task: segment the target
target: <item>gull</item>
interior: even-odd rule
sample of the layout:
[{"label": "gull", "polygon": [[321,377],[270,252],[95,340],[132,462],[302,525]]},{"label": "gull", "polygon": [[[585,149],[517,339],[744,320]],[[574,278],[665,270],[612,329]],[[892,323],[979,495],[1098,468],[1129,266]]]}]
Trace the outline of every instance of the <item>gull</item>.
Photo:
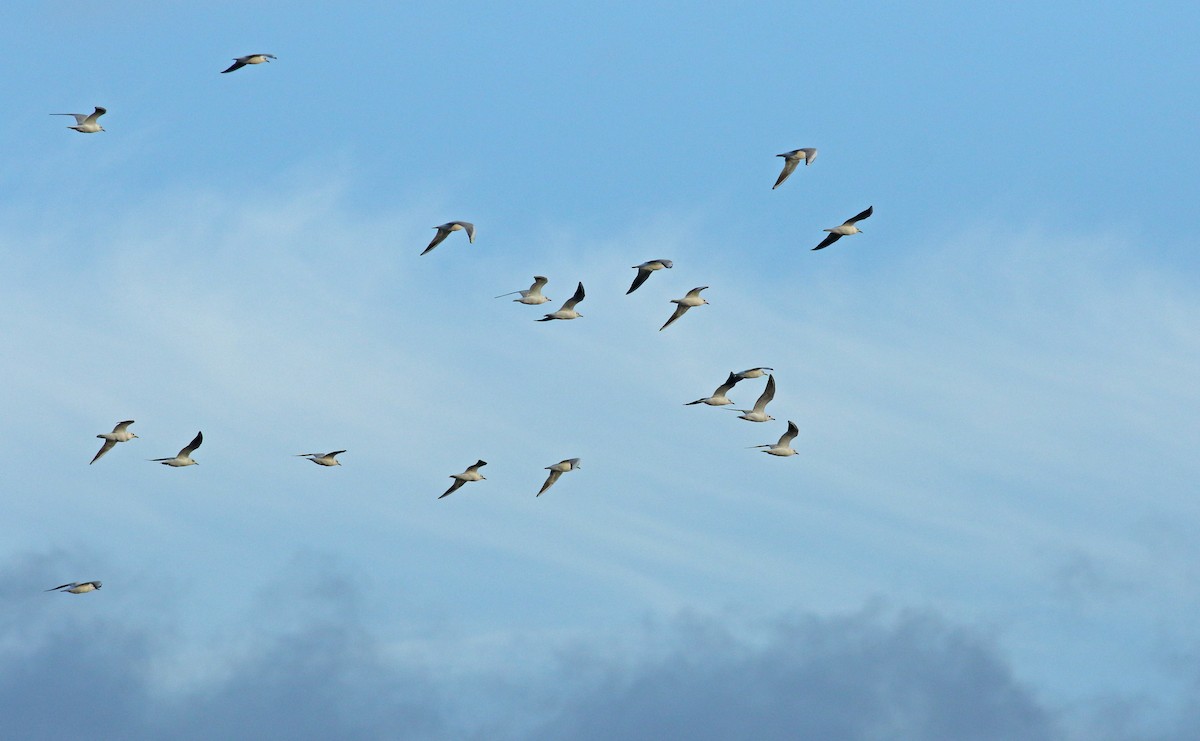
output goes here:
[{"label": "gull", "polygon": [[89,581],[87,582],[77,582],[61,585],[52,589],[48,589],[43,591],[59,591],[68,592],[74,594],[82,594],[100,589],[103,584],[99,581]]},{"label": "gull", "polygon": [[347,451],[345,450],[338,450],[329,453],[321,454],[299,454],[295,457],[304,457],[321,466],[341,466],[340,462],[336,460],[336,456]]},{"label": "gull", "polygon": [[545,468],[551,472],[536,496],[539,496],[550,488],[564,472],[568,472],[580,468],[579,462],[582,459],[577,458],[567,459]]},{"label": "gull", "polygon": [[165,465],[176,467],[183,467],[197,464],[198,463],[190,458],[190,454],[196,450],[202,444],[203,440],[202,432],[198,432],[195,438],[173,458],[151,459],[154,462],[159,462]]},{"label": "gull", "polygon": [[577,289],[571,299],[567,300],[560,309],[552,313],[547,314],[541,319],[534,321],[548,321],[556,319],[563,320],[570,320],[583,316],[575,310],[575,306],[585,298],[585,291],[582,282],[579,282]]},{"label": "gull", "polygon": [[761,377],[764,375],[764,371],[772,371],[774,368],[764,367],[756,367],[735,374],[739,380],[746,379],[752,379]]},{"label": "gull", "polygon": [[768,444],[752,446],[754,448],[767,448],[761,452],[777,456],[785,457],[798,454],[795,450],[790,447],[791,443],[798,434],[798,426],[793,422],[788,420],[788,429],[779,439],[775,445]]},{"label": "gull", "polygon": [[659,331],[661,331],[685,314],[689,308],[710,303],[698,295],[701,292],[709,287],[704,286],[695,288],[690,291],[681,299],[672,299],[671,302],[677,304],[677,306],[673,314],[664,324]]},{"label": "gull", "polygon": [[534,276],[534,281],[529,290],[514,291],[494,297],[498,298],[519,293],[521,297],[512,301],[528,305],[537,305],[545,303],[552,300],[542,294],[541,290],[548,282],[548,278],[541,276]]},{"label": "gull", "polygon": [[830,233],[819,245],[813,248],[814,251],[822,249],[834,243],[843,236],[856,234],[863,231],[855,226],[856,222],[863,220],[872,215],[873,211],[873,206],[869,206],[866,210],[849,219],[839,226],[831,229],[823,230]]},{"label": "gull", "polygon": [[631,266],[638,271],[626,295],[630,294],[638,288],[648,279],[652,272],[665,268],[669,269],[673,267],[673,261],[664,259],[657,259],[648,261],[636,266]]},{"label": "gull", "polygon": [[765,409],[768,403],[773,399],[775,392],[775,384],[773,375],[768,375],[768,381],[765,389],[756,402],[752,410],[746,410],[742,409],[736,410],[742,412],[738,418],[753,422],[765,422],[775,419],[765,413]]},{"label": "gull", "polygon": [[713,406],[720,406],[729,405],[734,403],[725,396],[741,379],[738,375],[730,372],[729,376],[723,384],[717,388],[711,396],[687,403],[684,405],[693,405],[702,403]]},{"label": "gull", "polygon": [[474,481],[485,480],[485,477],[478,473],[478,469],[486,464],[486,461],[478,460],[476,463],[469,467],[462,473],[450,475],[455,480],[449,489],[439,497],[439,499],[448,496],[468,482]]},{"label": "gull", "polygon": [[469,239],[469,243],[473,243],[475,238],[475,226],[471,223],[463,221],[453,221],[434,227],[437,231],[433,239],[421,254],[424,255],[432,250],[448,237],[451,232],[461,230],[465,230]]},{"label": "gull", "polygon": [[785,159],[784,166],[773,188],[774,189],[780,186],[793,172],[797,167],[800,161],[803,160],[806,166],[810,165],[816,158],[818,151],[816,148],[804,148],[777,155]]},{"label": "gull", "polygon": [[235,71],[247,65],[256,65],[278,58],[274,55],[270,54],[253,54],[236,58],[233,64],[222,72],[222,74]]},{"label": "gull", "polygon": [[127,431],[128,426],[134,423],[134,420],[127,420],[119,423],[114,427],[112,432],[100,434],[96,436],[105,440],[101,448],[89,464],[90,465],[98,460],[114,447],[116,443],[127,441],[139,437],[135,434]]},{"label": "gull", "polygon": [[104,107],[96,106],[94,112],[90,114],[66,113],[57,113],[49,115],[60,115],[73,116],[76,120],[77,124],[73,126],[66,127],[82,133],[95,133],[106,130],[97,123],[97,119],[108,111]]}]

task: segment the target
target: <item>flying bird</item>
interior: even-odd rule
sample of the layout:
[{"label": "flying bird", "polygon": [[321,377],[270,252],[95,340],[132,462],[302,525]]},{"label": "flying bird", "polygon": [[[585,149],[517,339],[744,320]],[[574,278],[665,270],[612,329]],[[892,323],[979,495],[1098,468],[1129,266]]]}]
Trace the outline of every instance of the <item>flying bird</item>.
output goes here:
[{"label": "flying bird", "polygon": [[545,468],[551,472],[536,496],[539,496],[550,488],[559,478],[562,474],[579,468],[580,458],[567,459]]},{"label": "flying bird", "polygon": [[754,448],[767,448],[761,452],[777,456],[785,457],[798,454],[795,450],[790,447],[791,443],[798,434],[798,426],[793,422],[788,420],[788,426],[787,430],[774,445],[768,444],[752,446]]},{"label": "flying bird", "polygon": [[95,463],[119,442],[125,442],[138,437],[137,435],[126,430],[135,420],[127,420],[117,424],[110,433],[99,434],[95,437],[105,440],[100,449],[89,464]]},{"label": "flying bird", "polygon": [[236,58],[233,64],[226,69],[222,71],[222,74],[235,71],[247,65],[256,65],[278,58],[274,55],[270,54],[253,54]]},{"label": "flying bird", "polygon": [[552,313],[546,314],[542,319],[534,320],[540,322],[554,320],[571,320],[583,316],[575,310],[575,306],[585,298],[585,291],[582,282],[579,282],[577,289],[571,299],[567,300],[560,309]]},{"label": "flying bird", "polygon": [[299,454],[295,457],[304,457],[321,466],[341,466],[340,462],[336,460],[336,456],[347,451],[345,450],[338,450],[323,454]]},{"label": "flying bird", "polygon": [[548,278],[541,276],[534,276],[534,281],[529,290],[524,290],[514,291],[494,297],[498,298],[519,293],[521,297],[512,301],[528,305],[537,305],[545,303],[552,300],[541,293],[542,288],[548,283]]},{"label": "flying bird", "polygon": [[61,585],[52,589],[48,589],[43,591],[59,591],[68,592],[74,594],[82,594],[100,589],[103,584],[99,581],[89,581],[87,582],[77,582]]},{"label": "flying bird", "polygon": [[433,239],[421,254],[421,256],[431,251],[448,237],[451,232],[465,230],[469,239],[469,243],[473,244],[475,237],[475,226],[471,223],[463,221],[452,221],[441,225],[434,227],[437,231]]},{"label": "flying bird", "polygon": [[672,299],[671,302],[677,304],[677,306],[673,314],[664,324],[659,331],[661,331],[684,315],[691,307],[709,304],[708,301],[700,297],[699,293],[709,287],[703,286],[695,288],[690,291],[681,299]]},{"label": "flying bird", "polygon": [[819,245],[813,248],[814,251],[822,249],[832,244],[842,237],[859,233],[862,231],[855,224],[859,221],[863,220],[871,216],[873,212],[873,206],[869,206],[866,210],[849,219],[839,226],[831,229],[823,230],[830,233]]},{"label": "flying bird", "polygon": [[775,384],[773,375],[768,375],[768,379],[765,390],[760,396],[751,411],[742,409],[736,410],[742,412],[738,417],[742,419],[753,422],[765,422],[775,419],[764,412],[767,405],[773,398],[775,394]]},{"label": "flying bird", "polygon": [[449,489],[438,498],[444,498],[463,486],[466,482],[485,480],[485,477],[478,473],[478,469],[483,466],[487,465],[486,461],[478,460],[476,463],[469,467],[462,473],[449,476],[455,480]]},{"label": "flying bird", "polygon": [[91,114],[65,113],[57,113],[49,115],[58,115],[73,116],[77,122],[75,126],[68,126],[67,128],[73,129],[81,133],[95,133],[106,130],[98,124],[97,119],[108,111],[106,109],[97,105]]},{"label": "flying bird", "polygon": [[632,293],[644,283],[648,279],[652,272],[665,268],[669,269],[673,267],[673,261],[664,259],[648,261],[632,267],[638,271],[626,295]]},{"label": "flying bird", "polygon": [[776,156],[784,158],[784,167],[772,189],[778,188],[793,172],[797,167],[800,161],[804,161],[806,166],[810,165],[816,158],[818,151],[816,148],[802,148],[778,155]]},{"label": "flying bird", "polygon": [[686,403],[685,405],[693,405],[702,403],[713,406],[720,406],[729,405],[734,403],[725,396],[736,384],[742,380],[737,374],[730,373],[726,381],[715,390],[711,396],[699,399],[695,401]]},{"label": "flying bird", "polygon": [[202,432],[198,432],[195,438],[173,458],[151,459],[154,462],[159,462],[165,465],[173,467],[182,467],[198,464],[189,457],[203,442]]},{"label": "flying bird", "polygon": [[762,377],[765,371],[772,371],[774,368],[764,367],[756,367],[735,374],[739,380],[746,379],[752,379]]}]

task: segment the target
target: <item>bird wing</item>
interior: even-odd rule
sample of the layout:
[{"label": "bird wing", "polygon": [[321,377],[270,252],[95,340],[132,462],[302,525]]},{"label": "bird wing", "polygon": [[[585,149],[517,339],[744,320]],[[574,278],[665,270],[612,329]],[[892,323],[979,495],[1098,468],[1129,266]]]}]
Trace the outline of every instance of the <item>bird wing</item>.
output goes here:
[{"label": "bird wing", "polygon": [[200,447],[203,441],[202,431],[197,433],[197,436],[187,446],[182,449],[177,457],[187,457],[199,447]]},{"label": "bird wing", "polygon": [[576,291],[570,299],[565,302],[562,308],[564,310],[572,310],[580,302],[585,299],[585,291],[582,282],[579,282]]},{"label": "bird wing", "polygon": [[73,588],[79,584],[77,583],[68,583],[51,589],[43,590],[46,591],[56,591],[61,590],[67,588]]},{"label": "bird wing", "polygon": [[686,304],[677,304],[676,308],[673,314],[662,326],[659,331],[661,331],[681,317],[689,308]]},{"label": "bird wing", "polygon": [[487,465],[487,462],[482,460],[478,460],[475,464],[467,468],[465,472],[475,472],[483,466]]},{"label": "bird wing", "polygon": [[338,451],[334,451],[327,454],[326,457],[333,458],[342,453],[346,452],[346,450],[336,450]]},{"label": "bird wing", "polygon": [[89,464],[90,465],[98,460],[116,445],[116,441],[110,440],[106,440],[100,449]]},{"label": "bird wing", "polygon": [[557,470],[551,470],[549,475],[536,496],[539,496],[551,487],[558,479],[562,474],[562,472]]},{"label": "bird wing", "polygon": [[789,420],[787,432],[781,436],[778,442],[778,447],[788,447],[797,436],[799,431],[797,425],[793,422]]},{"label": "bird wing", "polygon": [[87,118],[89,114],[65,113],[53,113],[52,115],[56,115],[73,116],[76,121],[76,125],[82,125]]},{"label": "bird wing", "polygon": [[797,151],[804,153],[805,157],[804,157],[806,166],[811,165],[816,158],[819,151],[815,148],[803,148]]},{"label": "bird wing", "polygon": [[105,108],[98,106],[96,106],[91,114],[85,117],[81,124],[94,124],[98,118],[107,112]]},{"label": "bird wing", "polygon": [[731,372],[725,382],[717,388],[713,395],[714,396],[723,396],[729,391],[738,383],[743,379],[736,374]]},{"label": "bird wing", "polygon": [[873,212],[873,206],[869,206],[868,208],[846,221],[843,225],[853,225],[857,222],[865,219],[871,216]]},{"label": "bird wing", "polygon": [[228,68],[222,71],[222,74],[227,73],[237,70],[247,65],[243,58],[238,58]]},{"label": "bird wing", "polygon": [[756,402],[752,411],[763,413],[768,403],[774,398],[775,392],[775,384],[773,375],[768,375],[768,381],[765,389]]},{"label": "bird wing", "polygon": [[424,251],[419,254],[423,255],[432,250],[448,237],[450,230],[445,226],[433,227],[438,230],[434,237]]},{"label": "bird wing", "polygon": [[466,232],[470,243],[473,243],[475,239],[475,234],[476,230],[474,224],[467,222],[458,221],[460,222],[455,222],[463,228]]},{"label": "bird wing", "polygon": [[842,235],[830,232],[819,245],[813,248],[813,251],[824,249],[838,240]]},{"label": "bird wing", "polygon": [[779,187],[794,171],[798,165],[799,159],[790,155],[777,155],[785,158],[784,166],[775,184],[772,189]]},{"label": "bird wing", "polygon": [[638,271],[626,295],[630,294],[643,284],[650,276],[653,271],[642,267],[637,267]]},{"label": "bird wing", "polygon": [[528,296],[537,296],[541,295],[541,289],[548,283],[548,279],[544,276],[534,276],[534,281],[529,290]]},{"label": "bird wing", "polygon": [[438,497],[439,499],[447,496],[463,486],[466,482],[461,479],[455,479],[454,482],[448,490]]},{"label": "bird wing", "polygon": [[686,298],[695,298],[699,297],[700,292],[707,289],[709,286],[701,286],[693,289],[686,294]]},{"label": "bird wing", "polygon": [[114,427],[113,432],[114,433],[124,432],[128,427],[130,425],[134,423],[134,420],[127,420],[119,423]]}]

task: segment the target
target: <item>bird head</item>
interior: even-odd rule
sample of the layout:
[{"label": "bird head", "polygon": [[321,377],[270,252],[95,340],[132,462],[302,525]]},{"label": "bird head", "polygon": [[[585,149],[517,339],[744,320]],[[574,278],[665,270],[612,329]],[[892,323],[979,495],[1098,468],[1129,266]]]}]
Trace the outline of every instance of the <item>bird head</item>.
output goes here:
[{"label": "bird head", "polygon": [[93,584],[96,590],[101,588],[102,584],[100,581],[93,582]]}]

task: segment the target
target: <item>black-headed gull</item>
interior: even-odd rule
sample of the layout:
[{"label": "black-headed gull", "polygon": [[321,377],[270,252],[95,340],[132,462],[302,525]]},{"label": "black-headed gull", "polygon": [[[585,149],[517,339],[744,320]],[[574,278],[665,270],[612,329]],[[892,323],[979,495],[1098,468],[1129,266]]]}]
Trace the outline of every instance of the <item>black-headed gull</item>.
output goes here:
[{"label": "black-headed gull", "polygon": [[545,468],[551,472],[536,496],[539,496],[550,488],[558,479],[562,474],[580,468],[580,458],[570,458]]},{"label": "black-headed gull", "polygon": [[753,422],[765,422],[773,420],[774,418],[766,414],[765,409],[767,405],[773,398],[775,394],[775,384],[773,375],[768,375],[768,379],[765,390],[760,396],[751,410],[740,409],[735,411],[743,412],[738,417],[742,419]]},{"label": "black-headed gull", "polygon": [[814,251],[822,249],[832,244],[842,237],[859,233],[863,231],[854,224],[859,221],[863,220],[871,216],[873,212],[873,206],[869,206],[866,210],[849,219],[840,226],[823,230],[830,233],[818,246],[812,248]]},{"label": "black-headed gull", "polygon": [[804,148],[777,155],[785,159],[783,168],[773,188],[774,189],[780,186],[793,172],[797,167],[800,161],[804,161],[806,166],[810,165],[816,158],[818,151],[816,148]]},{"label": "black-headed gull", "polygon": [[202,432],[198,432],[195,438],[174,457],[170,458],[156,459],[150,459],[154,462],[159,462],[165,465],[173,467],[183,467],[197,464],[198,463],[190,458],[190,454],[196,450],[202,444],[203,440]]},{"label": "black-headed gull", "polygon": [[672,299],[671,302],[677,304],[674,314],[661,326],[659,332],[677,320],[687,312],[689,308],[710,303],[699,296],[700,292],[707,289],[707,285],[695,288],[690,291],[682,299]]},{"label": "black-headed gull", "polygon": [[733,373],[730,373],[727,379],[722,385],[717,388],[711,396],[699,399],[695,401],[686,403],[685,405],[693,405],[702,403],[713,406],[722,406],[734,403],[727,398],[726,394],[742,379]]},{"label": "black-headed gull", "polygon": [[97,119],[108,111],[106,109],[97,105],[91,114],[65,113],[57,113],[49,115],[60,115],[73,116],[76,120],[76,125],[67,127],[81,133],[96,133],[104,130],[104,128],[98,124]]},{"label": "black-headed gull", "polygon": [[777,443],[752,446],[754,448],[767,448],[761,452],[777,456],[785,457],[794,455],[798,455],[796,451],[790,447],[791,442],[797,437],[799,431],[797,426],[793,421],[788,421],[788,426],[787,430],[779,439]]},{"label": "black-headed gull", "polygon": [[545,315],[542,319],[534,320],[540,322],[554,320],[570,320],[582,317],[582,315],[575,310],[575,306],[585,298],[585,291],[582,282],[579,282],[576,291],[570,300],[569,298],[559,310]]},{"label": "black-headed gull", "polygon": [[82,594],[100,589],[103,584],[99,581],[90,581],[86,582],[77,582],[65,584],[51,589],[43,590],[46,591],[60,591],[75,594]]},{"label": "black-headed gull", "polygon": [[468,482],[478,481],[486,479],[477,471],[480,467],[487,465],[486,461],[478,460],[476,463],[469,467],[462,473],[450,475],[455,481],[447,491],[438,497],[439,499],[448,496]]},{"label": "black-headed gull", "polygon": [[128,420],[118,423],[110,433],[98,434],[96,437],[106,440],[100,449],[89,464],[95,463],[119,442],[124,442],[138,437],[137,435],[126,430],[135,420]]},{"label": "black-headed gull", "polygon": [[269,54],[252,54],[236,58],[233,64],[226,69],[222,71],[222,74],[235,71],[247,65],[255,65],[270,61],[272,59],[276,59],[275,55]]},{"label": "black-headed gull", "polygon": [[340,462],[336,460],[336,456],[347,451],[345,450],[338,450],[323,454],[299,454],[295,457],[304,457],[321,466],[341,466]]},{"label": "black-headed gull", "polygon": [[663,269],[669,269],[673,267],[673,261],[664,259],[657,259],[648,261],[632,267],[638,271],[626,295],[632,293],[644,283],[648,279],[652,272]]},{"label": "black-headed gull", "polygon": [[534,282],[528,290],[524,290],[514,291],[494,297],[498,298],[519,293],[521,297],[512,301],[528,305],[537,305],[545,303],[551,300],[549,297],[544,296],[541,292],[542,288],[548,283],[548,278],[541,276],[534,276]]},{"label": "black-headed gull", "polygon": [[448,237],[450,233],[461,230],[465,230],[470,243],[474,242],[476,229],[472,223],[461,221],[452,221],[441,225],[434,227],[437,231],[434,237],[427,247],[419,254],[424,255],[432,250]]}]

